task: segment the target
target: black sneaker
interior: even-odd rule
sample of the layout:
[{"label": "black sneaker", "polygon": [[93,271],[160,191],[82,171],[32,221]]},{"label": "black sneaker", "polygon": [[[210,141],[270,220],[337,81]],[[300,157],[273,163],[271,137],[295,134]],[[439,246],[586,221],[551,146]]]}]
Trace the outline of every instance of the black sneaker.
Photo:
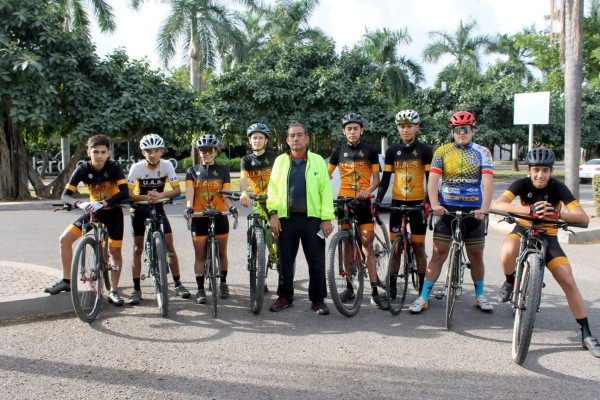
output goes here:
[{"label": "black sneaker", "polygon": [[228,283],[221,282],[220,285],[220,298],[223,299],[227,299],[229,296],[229,288],[227,284]]},{"label": "black sneaker", "polygon": [[379,309],[384,310],[388,310],[389,308],[387,300],[385,296],[381,294],[377,294],[379,295],[372,296],[371,299],[371,304],[372,304],[378,307]]},{"label": "black sneaker", "polygon": [[583,348],[589,350],[592,355],[596,357],[600,358],[600,345],[598,341],[595,337],[592,336],[588,336],[583,340],[582,345]]},{"label": "black sneaker", "polygon": [[322,300],[320,301],[313,301],[311,305],[311,309],[315,311],[319,315],[325,315],[329,314],[329,308]]},{"label": "black sneaker", "polygon": [[511,295],[513,291],[513,284],[508,282],[504,282],[498,293],[498,298],[501,302],[505,303],[509,301],[511,297]]},{"label": "black sneaker", "polygon": [[140,290],[133,290],[129,299],[128,304],[132,305],[136,305],[140,303],[142,296],[142,294]]},{"label": "black sneaker", "polygon": [[206,304],[207,300],[205,289],[199,289],[196,294],[196,302],[199,304]]},{"label": "black sneaker", "polygon": [[270,311],[277,312],[283,310],[283,309],[293,307],[293,300],[288,299],[284,297],[279,297],[270,307]]},{"label": "black sneaker", "polygon": [[121,298],[117,291],[110,291],[108,294],[108,301],[116,306],[121,306],[124,304],[124,300]]},{"label": "black sneaker", "polygon": [[179,286],[175,286],[175,291],[176,295],[184,299],[186,299],[190,297],[191,295],[189,291],[186,287],[181,284]]},{"label": "black sneaker", "polygon": [[57,294],[63,291],[68,292],[72,291],[71,290],[70,283],[68,283],[61,279],[60,281],[56,282],[53,286],[45,288],[43,292],[53,295]]},{"label": "black sneaker", "polygon": [[346,288],[342,293],[340,297],[342,303],[346,303],[353,299],[355,296],[354,290],[351,288]]}]

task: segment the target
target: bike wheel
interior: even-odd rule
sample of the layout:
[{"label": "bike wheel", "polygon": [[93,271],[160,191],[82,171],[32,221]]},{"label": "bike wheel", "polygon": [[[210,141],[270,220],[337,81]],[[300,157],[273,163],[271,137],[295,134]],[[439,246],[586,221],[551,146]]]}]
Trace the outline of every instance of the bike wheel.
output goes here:
[{"label": "bike wheel", "polygon": [[265,253],[266,249],[264,237],[264,231],[260,228],[256,227],[252,229],[251,236],[250,250],[251,252],[249,259],[250,263],[249,267],[250,283],[250,297],[251,309],[254,314],[259,314],[263,305],[264,290],[266,275],[266,257]]},{"label": "bike wheel", "polygon": [[411,261],[409,264],[408,269],[412,284],[413,287],[418,293],[420,296],[419,285],[419,280],[415,255],[413,250],[412,245],[409,244],[408,248],[409,254],[409,258]]},{"label": "bike wheel", "polygon": [[[352,245],[349,231],[344,230],[336,233],[331,240],[328,249],[327,277],[330,294],[334,304],[340,313],[348,317],[356,315],[359,310],[362,299],[364,287],[364,270],[360,257],[356,252],[359,250]],[[346,289],[350,290],[354,297],[348,298],[345,303],[341,297]]]},{"label": "bike wheel", "polygon": [[408,285],[408,278],[409,274],[408,263],[404,249],[404,241],[401,236],[397,236],[392,245],[390,254],[389,254],[385,289],[386,291],[386,297],[390,311],[393,315],[397,315],[401,311],[405,301]]},{"label": "bike wheel", "polygon": [[[106,235],[105,238],[102,243],[101,249],[105,267],[108,267],[109,264],[108,239]],[[107,291],[110,291],[111,287],[110,278],[110,276],[108,268],[103,268],[102,273],[104,285]]]},{"label": "bike wheel", "polygon": [[77,316],[84,322],[92,322],[97,316],[101,306],[102,280],[102,276],[100,272],[100,264],[96,252],[96,240],[92,237],[86,235],[78,244],[75,251],[71,268],[71,299]]},{"label": "bike wheel", "polygon": [[450,329],[452,320],[452,316],[456,298],[456,294],[459,286],[459,271],[461,259],[460,260],[461,254],[459,249],[457,246],[453,246],[450,251],[449,259],[450,261],[448,266],[446,286],[447,284],[446,301],[446,309],[445,318],[446,328]]},{"label": "bike wheel", "polygon": [[538,254],[530,254],[522,268],[521,281],[519,287],[519,294],[516,300],[516,311],[513,329],[512,350],[512,356],[515,363],[521,365],[524,361],[527,355],[531,340],[535,318],[541,299],[541,293],[543,282],[542,274],[544,266]]},{"label": "bike wheel", "polygon": [[209,262],[209,272],[210,284],[212,288],[213,312],[213,316],[217,318],[218,310],[218,306],[219,288],[217,285],[217,275],[220,274],[218,248],[217,242],[215,238],[212,238],[209,242],[209,254],[207,255]]},{"label": "bike wheel", "polygon": [[167,277],[168,266],[166,254],[166,248],[163,233],[159,231],[153,232],[153,244],[155,252],[153,271],[153,277],[156,293],[158,306],[161,314],[163,317],[167,317],[169,308],[168,284]]},{"label": "bike wheel", "polygon": [[385,280],[387,276],[388,261],[390,252],[391,244],[387,227],[382,221],[381,225],[375,222],[374,229],[375,234],[373,243],[375,258],[376,256],[377,283],[380,288],[385,289]]}]

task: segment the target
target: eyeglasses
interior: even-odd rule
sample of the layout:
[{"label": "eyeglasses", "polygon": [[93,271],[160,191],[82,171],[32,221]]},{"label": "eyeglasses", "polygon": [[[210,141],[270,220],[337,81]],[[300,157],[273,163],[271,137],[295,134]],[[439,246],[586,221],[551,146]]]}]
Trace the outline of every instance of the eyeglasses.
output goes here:
[{"label": "eyeglasses", "polygon": [[198,148],[198,151],[201,153],[210,154],[215,153],[217,149],[215,148],[209,147],[205,147],[203,148]]},{"label": "eyeglasses", "polygon": [[458,126],[452,128],[452,133],[457,134],[469,134],[474,132],[474,128],[470,126]]}]

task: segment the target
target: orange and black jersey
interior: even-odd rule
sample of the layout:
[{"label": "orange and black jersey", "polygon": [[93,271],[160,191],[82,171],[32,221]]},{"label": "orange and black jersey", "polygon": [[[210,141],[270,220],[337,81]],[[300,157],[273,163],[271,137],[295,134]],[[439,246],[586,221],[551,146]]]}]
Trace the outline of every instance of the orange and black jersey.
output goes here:
[{"label": "orange and black jersey", "polygon": [[71,196],[77,191],[77,187],[80,182],[84,183],[89,191],[90,201],[93,202],[105,200],[109,207],[115,204],[125,200],[129,197],[129,192],[123,169],[118,161],[108,159],[101,170],[96,170],[89,161],[78,166],[73,173],[63,193],[65,195]]},{"label": "orange and black jersey", "polygon": [[426,192],[425,181],[428,176],[433,155],[432,149],[427,145],[416,140],[408,145],[401,143],[394,144],[388,148],[385,155],[383,173],[382,179],[378,193],[377,199],[381,201],[388,189],[391,174],[393,173],[394,177],[394,184],[392,190],[392,199],[400,201],[423,201],[426,197]]},{"label": "orange and black jersey", "polygon": [[267,189],[270,176],[274,161],[277,156],[274,152],[265,151],[262,155],[258,156],[253,154],[247,155],[242,158],[240,166],[241,168],[241,178],[248,178],[250,182],[254,195],[259,195],[267,192]]},{"label": "orange and black jersey", "polygon": [[329,159],[328,171],[330,175],[338,167],[340,175],[340,187],[338,197],[355,197],[360,191],[368,188],[371,184],[372,171],[379,173],[380,169],[377,149],[373,146],[369,144],[360,142],[357,146],[353,146],[347,143],[334,148]]},{"label": "orange and black jersey", "polygon": [[[529,177],[525,177],[512,183],[503,194],[512,202],[515,197],[519,197],[521,205],[530,206],[539,201],[546,201],[550,203],[555,210],[560,212],[563,203],[566,207],[568,211],[576,207],[580,206],[580,204],[565,184],[553,178],[550,179],[546,187],[539,189],[535,187]],[[549,228],[543,230],[543,234],[551,236],[557,236],[557,228]],[[519,225],[526,227],[530,225],[530,221],[519,220]]]},{"label": "orange and black jersey", "polygon": [[189,168],[186,174],[186,185],[193,185],[194,189],[194,195],[193,206],[194,212],[201,212],[205,211],[208,204],[212,208],[218,211],[226,211],[227,208],[222,195],[218,193],[221,190],[230,190],[230,173],[224,166],[216,164],[212,165],[197,164]]}]

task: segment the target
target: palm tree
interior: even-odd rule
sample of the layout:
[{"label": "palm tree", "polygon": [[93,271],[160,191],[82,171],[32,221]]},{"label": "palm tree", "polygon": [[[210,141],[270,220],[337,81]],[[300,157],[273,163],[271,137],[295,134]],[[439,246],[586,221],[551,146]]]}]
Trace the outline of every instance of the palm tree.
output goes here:
[{"label": "palm tree", "polygon": [[452,56],[455,62],[459,67],[463,64],[469,62],[474,64],[479,71],[480,64],[480,50],[486,50],[494,44],[494,40],[488,35],[473,36],[473,32],[478,26],[475,21],[470,21],[465,23],[461,20],[457,29],[454,33],[435,31],[429,32],[430,37],[434,40],[425,49],[423,55],[424,61],[429,62],[438,62],[442,56],[448,55]]},{"label": "palm tree", "polygon": [[[534,63],[530,61],[530,49],[523,47],[517,45],[515,38],[506,34],[503,34],[498,36],[493,45],[488,48],[488,50],[508,57],[506,64],[510,67],[518,81],[526,86],[530,82],[534,80],[533,75],[529,68],[532,67],[536,67]],[[532,28],[523,30],[522,34],[527,35],[535,32],[533,26]]]},{"label": "palm tree", "polygon": [[[64,30],[69,31],[72,29],[82,32],[90,37],[90,22],[86,8],[81,0],[59,0],[59,4],[64,9],[65,19]],[[111,6],[104,0],[87,0],[87,2],[94,13],[97,22],[100,28],[101,32],[114,32],[116,28],[116,24]]]},{"label": "palm tree", "polygon": [[224,43],[227,47],[219,50],[222,55],[222,69],[231,69],[236,63],[243,63],[252,58],[255,53],[267,43],[268,37],[268,33],[265,27],[268,10],[263,8],[259,8],[243,12],[235,12],[235,20],[240,27],[240,33],[241,43]]},{"label": "palm tree", "polygon": [[366,30],[366,32],[363,36],[363,40],[359,45],[368,57],[372,58],[377,65],[380,72],[380,79],[388,93],[395,103],[398,103],[404,96],[412,91],[415,85],[423,81],[423,70],[416,62],[404,56],[398,55],[398,47],[404,44],[410,44],[412,40],[406,29],[402,30],[390,30],[384,27],[383,30],[377,29],[373,31]]},{"label": "palm tree", "polygon": [[[162,0],[162,2],[171,5],[171,11],[163,23],[158,36],[157,46],[161,60],[165,66],[177,54],[178,46],[181,42],[188,50],[190,69],[190,83],[193,88],[201,88],[201,74],[203,70],[216,68],[218,56],[218,50],[229,48],[228,44],[242,42],[240,32],[235,25],[233,12],[216,0]],[[239,3],[253,8],[256,7],[255,0],[238,0]],[[130,0],[134,9],[138,10],[145,0]]]},{"label": "palm tree", "polygon": [[307,24],[314,11],[319,4],[321,0],[277,0],[276,4],[274,8],[270,8],[267,17],[268,22],[265,27],[269,33],[271,39],[277,42],[282,42],[290,39],[295,41],[308,40],[319,41],[325,37],[324,32],[318,28],[312,28]]}]

